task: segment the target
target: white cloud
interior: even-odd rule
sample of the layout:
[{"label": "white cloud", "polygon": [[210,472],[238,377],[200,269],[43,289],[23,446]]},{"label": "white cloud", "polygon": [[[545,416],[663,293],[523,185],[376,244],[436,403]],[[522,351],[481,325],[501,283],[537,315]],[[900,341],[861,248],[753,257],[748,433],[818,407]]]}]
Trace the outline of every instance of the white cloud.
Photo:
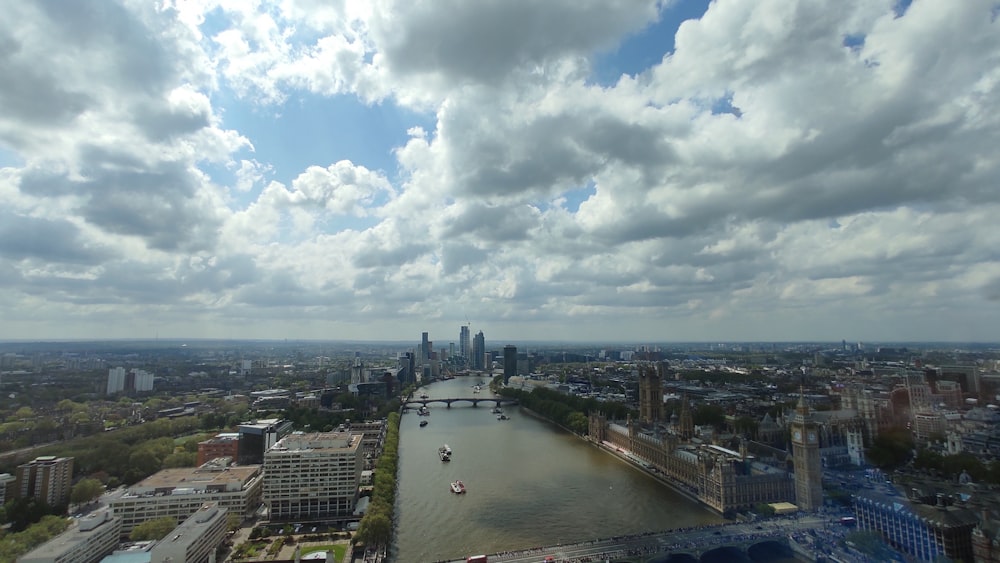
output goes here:
[{"label": "white cloud", "polygon": [[[151,315],[174,331],[194,322],[196,334],[260,335],[248,320],[306,329],[274,336],[408,338],[423,329],[454,330],[470,313],[486,331],[519,338],[639,339],[968,338],[996,329],[1000,261],[996,259],[1000,130],[1000,34],[989,4],[916,1],[899,17],[892,2],[713,1],[702,18],[680,24],[672,53],[655,53],[655,66],[607,86],[593,83],[595,58],[672,11],[651,1],[324,2],[291,0],[276,3],[192,0],[156,9],[144,3],[81,1],[62,11],[49,3],[18,4],[0,26],[0,82],[0,146],[24,164],[0,170],[0,194],[8,205],[0,216],[0,303],[13,335],[65,329],[65,336],[87,335],[111,319]],[[396,167],[383,171],[332,153],[287,173],[287,159],[261,129],[226,127],[257,111],[281,116],[290,100],[309,96],[352,101],[402,115],[397,140],[381,147]],[[967,319],[961,330],[942,331],[938,319]]]}]

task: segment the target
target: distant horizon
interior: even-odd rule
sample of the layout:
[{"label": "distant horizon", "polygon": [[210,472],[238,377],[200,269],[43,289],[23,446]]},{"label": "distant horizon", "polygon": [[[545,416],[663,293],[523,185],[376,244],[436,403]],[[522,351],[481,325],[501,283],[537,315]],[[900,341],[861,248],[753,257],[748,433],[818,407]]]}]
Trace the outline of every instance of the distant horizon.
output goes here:
[{"label": "distant horizon", "polygon": [[[201,343],[270,343],[353,344],[412,345],[419,343],[420,338],[376,340],[285,338],[201,338],[155,337],[153,338],[64,338],[42,339],[0,339],[1,344],[109,343],[123,342],[134,343],[166,343],[170,344]],[[504,342],[508,344],[545,345],[586,345],[653,346],[716,345],[804,345],[817,344],[842,346],[845,341],[841,340],[693,340],[689,341],[619,340],[552,340],[487,338],[487,342]],[[1000,345],[999,341],[923,340],[882,340],[856,341],[846,340],[847,346],[853,349],[859,342],[864,346],[921,345],[948,345],[963,344],[979,346]],[[447,343],[458,345],[457,341],[447,341]],[[441,348],[435,343],[435,349]]]}]

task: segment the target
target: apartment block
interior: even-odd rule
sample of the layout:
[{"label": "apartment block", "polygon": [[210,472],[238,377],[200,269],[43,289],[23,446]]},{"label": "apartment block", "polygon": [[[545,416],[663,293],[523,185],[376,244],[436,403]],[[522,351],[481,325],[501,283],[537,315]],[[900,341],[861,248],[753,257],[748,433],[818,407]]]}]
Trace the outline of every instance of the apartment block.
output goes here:
[{"label": "apartment block", "polygon": [[43,501],[50,506],[54,507],[67,505],[70,498],[74,458],[50,456],[39,456],[31,462],[17,466],[15,490],[20,498],[34,498]]},{"label": "apartment block", "polygon": [[8,473],[0,473],[0,507],[9,500],[15,498],[17,481],[16,477]]}]

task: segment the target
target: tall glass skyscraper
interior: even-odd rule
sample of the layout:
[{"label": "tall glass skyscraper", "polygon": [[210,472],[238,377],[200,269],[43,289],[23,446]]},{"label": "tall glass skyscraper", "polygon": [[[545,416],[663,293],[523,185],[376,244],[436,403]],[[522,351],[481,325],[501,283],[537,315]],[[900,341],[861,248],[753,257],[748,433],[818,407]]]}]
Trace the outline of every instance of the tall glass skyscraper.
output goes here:
[{"label": "tall glass skyscraper", "polygon": [[485,369],[485,338],[483,332],[479,331],[473,339],[472,350],[472,355],[470,365],[471,369],[480,370]]},{"label": "tall glass skyscraper", "polygon": [[470,365],[471,341],[470,328],[467,324],[460,327],[459,349],[459,353],[466,365]]}]

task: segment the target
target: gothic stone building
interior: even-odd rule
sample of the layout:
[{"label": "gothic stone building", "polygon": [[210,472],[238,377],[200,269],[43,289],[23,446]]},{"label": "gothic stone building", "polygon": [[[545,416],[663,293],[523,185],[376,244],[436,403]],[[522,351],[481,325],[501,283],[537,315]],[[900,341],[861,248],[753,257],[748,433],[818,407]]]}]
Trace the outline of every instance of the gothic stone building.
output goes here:
[{"label": "gothic stone building", "polygon": [[715,445],[685,439],[681,432],[654,433],[641,429],[639,423],[629,418],[625,425],[608,422],[602,414],[592,414],[589,418],[589,439],[595,443],[611,447],[640,459],[673,482],[676,487],[696,497],[707,506],[721,513],[753,507],[755,504],[794,501],[795,490],[793,478],[785,471],[758,463],[742,448],[739,452]]}]

